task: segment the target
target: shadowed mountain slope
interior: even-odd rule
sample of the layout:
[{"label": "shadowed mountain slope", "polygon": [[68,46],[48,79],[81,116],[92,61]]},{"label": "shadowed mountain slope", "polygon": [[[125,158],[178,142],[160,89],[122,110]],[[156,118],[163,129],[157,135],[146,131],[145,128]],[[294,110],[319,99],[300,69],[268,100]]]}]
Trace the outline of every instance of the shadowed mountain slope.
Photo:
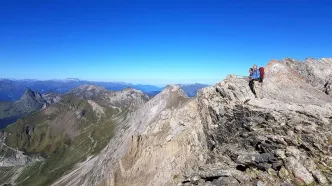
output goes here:
[{"label": "shadowed mountain slope", "polygon": [[7,126],[9,124],[13,123],[19,118],[23,116],[46,107],[59,101],[62,98],[58,95],[53,93],[46,94],[42,94],[38,92],[35,92],[27,88],[25,92],[22,96],[18,101],[12,102],[0,102],[0,129]]}]

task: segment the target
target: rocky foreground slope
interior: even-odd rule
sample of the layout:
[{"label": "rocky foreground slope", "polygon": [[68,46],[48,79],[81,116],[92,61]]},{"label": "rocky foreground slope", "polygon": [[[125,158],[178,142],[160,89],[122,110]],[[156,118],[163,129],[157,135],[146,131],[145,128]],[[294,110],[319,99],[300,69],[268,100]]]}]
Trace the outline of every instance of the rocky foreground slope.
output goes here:
[{"label": "rocky foreground slope", "polygon": [[189,99],[178,86],[169,86],[161,93],[143,105],[128,119],[119,126],[115,135],[104,149],[97,155],[81,164],[58,180],[52,185],[254,185],[332,185],[332,98],[330,92],[332,59],[309,60],[302,62],[289,59],[281,61],[271,61],[266,67],[266,77],[262,89],[261,99],[255,99],[248,86],[247,80],[229,76],[224,80],[216,85],[202,89],[194,99]]}]

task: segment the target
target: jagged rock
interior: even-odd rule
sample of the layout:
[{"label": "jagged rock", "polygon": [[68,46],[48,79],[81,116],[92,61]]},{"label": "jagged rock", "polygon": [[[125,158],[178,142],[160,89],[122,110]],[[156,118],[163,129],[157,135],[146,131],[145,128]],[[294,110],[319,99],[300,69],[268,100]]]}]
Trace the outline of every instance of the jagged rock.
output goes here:
[{"label": "jagged rock", "polygon": [[323,58],[321,59],[307,59],[303,62],[291,59],[284,59],[283,62],[284,63],[288,66],[297,71],[300,76],[302,77],[309,83],[313,86],[323,91],[327,94],[329,94],[331,90],[331,85],[332,63],[332,59],[327,58]]},{"label": "jagged rock", "polygon": [[236,180],[242,184],[248,183],[250,180],[250,179],[244,172],[237,170],[233,170],[231,174]]},{"label": "jagged rock", "polygon": [[209,182],[205,182],[204,186],[215,186],[212,182],[208,181]]},{"label": "jagged rock", "polygon": [[272,170],[271,168],[267,170],[268,174],[272,176],[278,176],[277,172],[273,169]]},{"label": "jagged rock", "polygon": [[195,176],[194,176],[190,178],[190,182],[193,184],[198,184],[201,179],[202,178],[198,175],[197,175]]},{"label": "jagged rock", "polygon": [[285,179],[289,176],[289,172],[287,171],[288,170],[283,167],[279,170],[278,175],[279,177],[283,179]]},{"label": "jagged rock", "polygon": [[228,177],[232,175],[232,172],[228,170],[224,170],[212,169],[207,169],[209,170],[202,171],[198,171],[199,176],[202,178],[206,179],[218,177],[226,177],[224,176]]},{"label": "jagged rock", "polygon": [[324,85],[324,91],[327,95],[331,95],[332,87],[332,75],[330,76],[326,79],[326,83]]},{"label": "jagged rock", "polygon": [[305,153],[301,152],[297,147],[293,146],[288,146],[286,149],[286,155],[288,156],[292,156],[296,158],[298,160],[302,159],[306,159],[306,157],[307,157]]},{"label": "jagged rock", "polygon": [[221,177],[216,180],[212,182],[212,184],[217,185],[239,185],[239,182],[233,177]]},{"label": "jagged rock", "polygon": [[286,158],[285,151],[281,149],[277,149],[275,152],[275,155],[280,158],[283,159],[285,159]]},{"label": "jagged rock", "polygon": [[296,179],[297,178],[298,178],[302,180],[308,185],[314,182],[314,178],[312,176],[308,171],[298,160],[293,157],[290,157],[286,159],[286,165],[287,169],[292,171]]},{"label": "jagged rock", "polygon": [[312,173],[312,174],[315,179],[319,184],[323,184],[323,185],[328,183],[328,182],[325,176],[318,170],[314,170]]},{"label": "jagged rock", "polygon": [[285,182],[280,185],[281,186],[294,186],[292,184]]},{"label": "jagged rock", "polygon": [[258,186],[266,186],[266,183],[262,181],[259,180],[253,185]]},{"label": "jagged rock", "polygon": [[258,168],[263,170],[267,170],[272,167],[272,163],[275,163],[277,160],[274,155],[275,154],[269,153],[265,153],[261,154],[246,154],[240,155],[237,157],[237,161],[240,165],[241,164],[251,167],[249,166],[254,166]]},{"label": "jagged rock", "polygon": [[306,159],[302,161],[304,166],[309,172],[314,172],[312,171],[316,170],[317,167],[313,160],[309,158]]}]

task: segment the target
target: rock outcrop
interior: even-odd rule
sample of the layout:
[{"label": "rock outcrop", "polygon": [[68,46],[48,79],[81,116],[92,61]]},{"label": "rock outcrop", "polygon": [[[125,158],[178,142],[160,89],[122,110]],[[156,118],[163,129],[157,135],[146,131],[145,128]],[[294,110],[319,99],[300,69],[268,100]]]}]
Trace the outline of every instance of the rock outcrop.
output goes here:
[{"label": "rock outcrop", "polygon": [[[272,61],[266,66],[266,77],[261,91],[263,99],[254,99],[251,94],[246,81],[231,76],[214,87],[207,88],[200,92],[197,99],[209,149],[207,162],[213,165],[218,164],[223,164],[220,169],[238,172],[242,175],[240,179],[233,175],[230,175],[238,180],[237,184],[253,184],[260,181],[266,184],[280,184],[287,183],[296,185],[317,183],[326,184],[331,176],[330,164],[328,159],[331,154],[329,150],[332,116],[331,98],[322,91],[308,83],[298,72],[288,66],[286,62]],[[211,173],[210,178],[214,181],[220,177]],[[202,182],[210,182],[211,180],[201,177]]]},{"label": "rock outcrop", "polygon": [[323,58],[319,59],[307,58],[304,62],[291,59],[288,58],[283,60],[283,63],[290,67],[300,74],[305,80],[308,83],[329,95],[330,95],[331,90],[332,78],[332,59],[330,58]]}]

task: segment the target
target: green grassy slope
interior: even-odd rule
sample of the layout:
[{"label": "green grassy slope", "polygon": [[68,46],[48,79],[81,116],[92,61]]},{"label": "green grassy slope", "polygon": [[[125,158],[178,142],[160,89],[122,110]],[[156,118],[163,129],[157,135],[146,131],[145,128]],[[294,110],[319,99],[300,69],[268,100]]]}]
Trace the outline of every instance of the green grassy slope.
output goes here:
[{"label": "green grassy slope", "polygon": [[[113,118],[120,115],[125,115],[127,109],[123,108],[121,114],[118,109],[108,108],[104,109],[105,115],[97,116],[90,104],[84,99],[76,97],[69,93],[58,103],[47,110],[34,113],[26,117],[20,119],[15,123],[7,127],[5,131],[11,134],[6,140],[7,145],[13,148],[17,148],[23,151],[27,154],[37,154],[44,157],[45,161],[33,163],[25,167],[22,173],[16,181],[17,184],[27,186],[32,185],[36,186],[41,185],[49,185],[72,168],[77,163],[83,161],[89,156],[99,153],[107,144],[113,135],[115,124]],[[65,116],[70,112],[75,113],[79,113],[76,119],[70,118],[70,122]],[[65,128],[55,128],[52,124],[55,120]],[[73,130],[77,135],[72,137],[66,130]],[[64,129],[73,121],[75,122],[72,128]],[[26,132],[27,125],[30,129],[29,136]]]}]

